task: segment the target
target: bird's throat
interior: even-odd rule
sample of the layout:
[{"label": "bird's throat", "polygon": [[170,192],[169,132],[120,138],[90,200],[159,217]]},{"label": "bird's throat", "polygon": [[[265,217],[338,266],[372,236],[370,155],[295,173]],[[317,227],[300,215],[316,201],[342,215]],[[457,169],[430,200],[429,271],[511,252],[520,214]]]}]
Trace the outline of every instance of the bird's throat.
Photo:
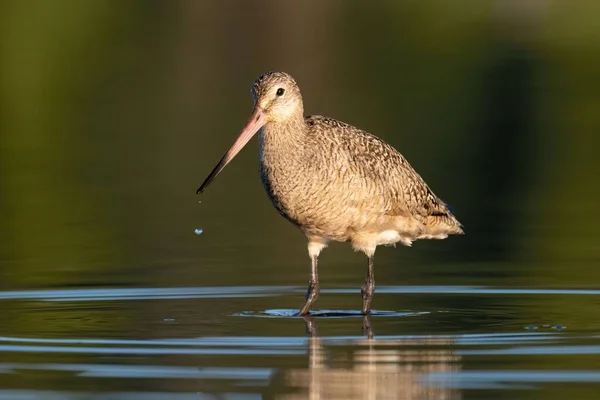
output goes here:
[{"label": "bird's throat", "polygon": [[259,133],[259,152],[274,156],[291,159],[299,155],[303,152],[305,140],[308,130],[303,117],[298,118],[289,118],[283,121],[275,121],[269,122],[263,127]]}]

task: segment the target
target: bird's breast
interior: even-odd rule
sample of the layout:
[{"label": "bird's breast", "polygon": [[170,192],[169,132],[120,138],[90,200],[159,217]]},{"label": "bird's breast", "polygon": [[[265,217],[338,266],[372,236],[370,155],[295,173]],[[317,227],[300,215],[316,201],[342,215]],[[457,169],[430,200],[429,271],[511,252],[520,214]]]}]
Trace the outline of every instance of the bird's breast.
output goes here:
[{"label": "bird's breast", "polygon": [[280,164],[261,159],[260,168],[261,179],[266,193],[274,206],[282,215],[296,225],[301,225],[302,217],[305,211],[301,204],[305,201],[299,182],[301,177],[300,174],[292,169]]},{"label": "bird's breast", "polygon": [[268,157],[261,157],[260,169],[261,177],[266,193],[275,207],[284,217],[304,231],[308,235],[314,235],[338,241],[347,241],[358,231],[373,223],[382,213],[372,209],[377,206],[377,199],[373,198],[365,203],[364,191],[359,190],[359,180],[347,179],[330,168],[308,160],[304,163],[283,158],[276,160],[272,160]]}]

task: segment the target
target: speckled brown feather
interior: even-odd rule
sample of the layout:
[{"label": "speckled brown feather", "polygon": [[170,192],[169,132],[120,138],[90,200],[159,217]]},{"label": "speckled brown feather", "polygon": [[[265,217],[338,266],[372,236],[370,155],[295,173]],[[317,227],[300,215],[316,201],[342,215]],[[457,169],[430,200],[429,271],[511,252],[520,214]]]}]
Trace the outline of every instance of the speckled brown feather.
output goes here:
[{"label": "speckled brown feather", "polygon": [[[403,156],[391,146],[377,137],[355,127],[330,118],[319,116],[303,117],[302,97],[295,81],[286,73],[270,72],[262,75],[255,82],[252,91],[256,104],[269,112],[270,118],[259,134],[260,164],[261,177],[269,198],[282,215],[299,227],[314,242],[325,243],[329,240],[352,242],[354,248],[372,256],[377,245],[400,242],[409,246],[415,239],[432,238],[444,239],[449,234],[462,234],[461,225],[448,208],[431,190]],[[267,95],[279,87],[285,88],[287,97],[280,99]]]}]

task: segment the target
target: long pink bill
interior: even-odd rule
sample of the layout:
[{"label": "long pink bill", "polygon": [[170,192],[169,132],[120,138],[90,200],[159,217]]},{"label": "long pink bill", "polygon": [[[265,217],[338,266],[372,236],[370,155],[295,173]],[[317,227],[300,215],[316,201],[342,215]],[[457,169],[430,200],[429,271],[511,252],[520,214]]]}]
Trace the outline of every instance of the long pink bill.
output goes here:
[{"label": "long pink bill", "polygon": [[247,143],[266,123],[266,113],[259,107],[256,105],[248,121],[236,139],[221,159],[197,190],[197,194],[202,193],[206,187],[210,184],[227,165]]}]

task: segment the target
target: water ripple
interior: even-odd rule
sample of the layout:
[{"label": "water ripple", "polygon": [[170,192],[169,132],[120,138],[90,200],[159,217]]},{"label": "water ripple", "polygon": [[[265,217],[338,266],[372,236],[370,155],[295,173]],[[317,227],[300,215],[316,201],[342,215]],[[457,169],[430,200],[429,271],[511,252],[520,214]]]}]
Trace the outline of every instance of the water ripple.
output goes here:
[{"label": "water ripple", "polygon": [[[55,400],[80,400],[84,399],[105,400],[123,399],[132,400],[162,400],[166,399],[173,400],[215,400],[215,393],[191,392],[134,392],[130,391],[114,392],[103,392],[91,394],[87,392],[64,391],[42,390],[0,390],[0,400],[30,400],[34,399]],[[224,400],[257,400],[262,398],[262,395],[258,393],[229,393],[226,392],[218,394],[218,398]]]},{"label": "water ripple", "polygon": [[[12,337],[2,336],[0,340],[0,351],[17,352],[48,352],[133,354],[137,353],[146,354],[257,354],[261,355],[304,354],[309,338],[305,336],[234,336],[140,340],[130,339],[84,339],[80,338],[66,339]],[[523,333],[472,334],[454,335],[379,335],[374,338],[371,345],[381,344],[386,346],[392,343],[398,346],[402,346],[414,341],[426,341],[432,344],[439,343],[467,347],[456,351],[464,355],[527,354],[561,354],[568,353],[581,354],[585,353],[596,354],[600,353],[600,345],[581,346],[547,345],[551,343],[564,342],[575,340],[597,341],[597,336],[575,336],[558,333]],[[340,346],[361,344],[365,337],[358,336],[326,336],[318,338],[324,344]],[[512,346],[499,349],[486,347],[497,345]],[[522,347],[524,344],[532,344],[537,346]]]},{"label": "water ripple", "polygon": [[[298,315],[299,309],[272,309],[271,310],[259,311],[261,312],[246,311],[234,314],[236,316],[248,316],[270,318],[304,318]],[[364,316],[361,310],[315,310],[310,312],[310,317],[327,318],[349,318],[347,317],[361,318]],[[424,315],[430,314],[430,312],[402,312],[378,310],[371,310],[370,317],[402,317]]]},{"label": "water ripple", "polygon": [[[17,299],[34,299],[48,301],[88,301],[176,299],[197,298],[221,298],[262,297],[286,295],[304,293],[305,289],[301,287],[287,286],[249,286],[225,287],[190,287],[168,288],[115,288],[93,289],[42,290],[20,291],[8,291],[0,292],[0,300]],[[550,288],[546,289],[534,288],[505,288],[474,286],[381,286],[377,288],[377,294],[466,294],[473,295],[477,294],[510,295],[600,295],[600,289],[566,289]],[[357,293],[361,290],[357,288],[341,288],[339,289],[323,289],[322,293],[352,294]]]},{"label": "water ripple", "polygon": [[274,371],[270,368],[212,367],[200,368],[196,367],[141,365],[97,364],[21,363],[0,363],[0,373],[14,373],[20,370],[61,371],[75,372],[78,376],[110,378],[132,378],[191,379],[218,379],[268,380]]},{"label": "water ripple", "polygon": [[124,355],[138,355],[142,354],[147,355],[274,355],[278,356],[283,355],[301,355],[306,351],[285,349],[280,348],[276,349],[268,349],[264,348],[256,349],[242,348],[238,349],[228,348],[203,348],[199,349],[195,348],[150,348],[138,347],[134,348],[120,347],[76,347],[54,346],[41,346],[33,345],[29,346],[15,345],[0,345],[0,352],[39,353],[66,353],[99,354]]},{"label": "water ripple", "polygon": [[535,389],[538,387],[533,383],[554,383],[565,382],[570,383],[585,382],[589,383],[594,382],[600,382],[600,372],[591,370],[556,370],[552,371],[544,370],[514,371],[510,370],[498,371],[492,371],[480,370],[478,371],[466,371],[438,372],[425,374],[420,377],[420,381],[429,385],[436,386],[447,389],[510,389],[514,388],[519,389]]}]

